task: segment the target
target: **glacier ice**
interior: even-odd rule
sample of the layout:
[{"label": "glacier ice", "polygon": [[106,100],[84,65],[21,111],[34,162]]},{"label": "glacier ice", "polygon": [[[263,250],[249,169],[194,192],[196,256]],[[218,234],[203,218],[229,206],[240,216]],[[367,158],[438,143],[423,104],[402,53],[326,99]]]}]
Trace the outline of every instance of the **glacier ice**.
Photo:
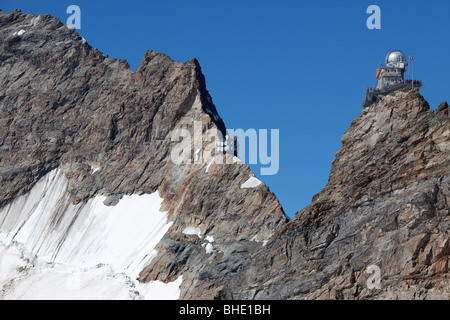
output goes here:
[{"label": "glacier ice", "polygon": [[[160,211],[163,200],[157,192],[151,194],[123,196],[116,206],[104,206],[105,196],[97,196],[85,202],[73,205],[71,196],[67,191],[68,181],[61,169],[55,169],[46,175],[26,194],[18,197],[13,201],[0,209],[0,293],[0,298],[47,299],[143,299],[154,297],[162,299],[177,299],[182,278],[167,284],[158,281],[142,284],[135,280],[140,272],[156,254],[155,247],[173,223],[167,221],[167,212]],[[25,251],[32,258],[23,258]],[[77,285],[75,291],[73,284],[75,278]]]}]

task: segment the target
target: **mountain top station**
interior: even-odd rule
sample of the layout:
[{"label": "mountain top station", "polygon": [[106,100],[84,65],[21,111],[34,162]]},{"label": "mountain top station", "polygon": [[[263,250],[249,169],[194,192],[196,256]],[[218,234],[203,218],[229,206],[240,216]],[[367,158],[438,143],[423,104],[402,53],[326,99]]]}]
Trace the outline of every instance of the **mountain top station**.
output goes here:
[{"label": "mountain top station", "polygon": [[[367,88],[363,109],[371,105],[378,100],[380,95],[386,95],[397,90],[410,87],[413,88],[422,86],[422,81],[418,80],[413,80],[413,67],[412,70],[412,74],[411,79],[404,79],[408,64],[404,55],[401,51],[395,50],[388,53],[385,60],[385,66],[382,62],[376,73],[377,82],[375,88]],[[411,63],[413,62],[413,57],[410,57]]]}]

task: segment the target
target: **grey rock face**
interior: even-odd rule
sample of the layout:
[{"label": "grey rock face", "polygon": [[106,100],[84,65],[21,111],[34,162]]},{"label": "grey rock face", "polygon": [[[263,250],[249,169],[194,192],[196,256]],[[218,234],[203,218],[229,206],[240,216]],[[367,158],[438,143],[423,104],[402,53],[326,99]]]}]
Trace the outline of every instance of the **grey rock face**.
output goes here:
[{"label": "grey rock face", "polygon": [[[327,186],[313,198],[312,203],[301,211],[272,237],[268,244],[254,255],[249,266],[235,277],[222,292],[223,298],[268,299],[450,299],[449,265],[450,183],[450,126],[448,105],[443,102],[436,111],[431,110],[421,95],[415,90],[407,92],[396,92],[364,110],[360,116],[354,120],[342,139],[342,145],[333,162]],[[374,287],[371,278],[372,266],[378,267],[380,272],[379,288]]]},{"label": "grey rock face", "polygon": [[[194,135],[193,123],[201,123],[202,134],[213,129],[225,135],[225,126],[217,111],[207,90],[199,63],[194,59],[184,63],[173,61],[168,56],[152,51],[146,51],[140,66],[135,72],[131,72],[126,61],[108,58],[92,47],[74,31],[49,15],[33,16],[14,11],[9,13],[0,13],[0,185],[0,206],[4,206],[31,189],[41,177],[57,167],[65,172],[73,204],[77,204],[99,195],[107,196],[104,205],[116,205],[123,195],[159,192],[164,199],[163,209],[169,212],[169,219],[173,224],[157,248],[159,254],[141,274],[141,281],[159,280],[167,282],[183,274],[181,298],[213,298],[234,270],[243,266],[245,259],[236,259],[248,255],[251,248],[262,247],[262,241],[270,236],[286,219],[282,208],[275,196],[263,184],[255,188],[241,190],[240,185],[253,175],[248,166],[228,155],[224,155],[228,160],[220,164],[202,162],[180,165],[171,160],[171,154],[177,144],[171,134],[182,128]],[[204,239],[182,233],[188,227],[198,228]],[[210,141],[202,141],[204,147]]]}]

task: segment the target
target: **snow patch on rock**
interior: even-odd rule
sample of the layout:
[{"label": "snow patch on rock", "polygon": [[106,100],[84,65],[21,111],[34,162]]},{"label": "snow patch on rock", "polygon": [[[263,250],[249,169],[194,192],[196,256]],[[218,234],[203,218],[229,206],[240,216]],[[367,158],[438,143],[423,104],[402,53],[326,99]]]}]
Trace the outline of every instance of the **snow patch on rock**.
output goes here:
[{"label": "snow patch on rock", "polygon": [[93,174],[101,169],[101,167],[91,165],[91,174]]},{"label": "snow patch on rock", "polygon": [[255,177],[253,176],[252,176],[240,186],[241,189],[248,188],[254,188],[259,186],[262,182]]},{"label": "snow patch on rock", "polygon": [[[125,195],[116,206],[106,206],[102,203],[107,197],[101,196],[92,198],[86,202],[73,205],[71,196],[67,191],[68,180],[60,169],[55,169],[42,178],[31,190],[0,209],[0,244],[3,248],[0,260],[0,279],[1,289],[12,273],[3,271],[18,267],[22,270],[14,276],[14,287],[6,290],[6,294],[13,298],[48,298],[39,294],[42,288],[56,286],[71,280],[75,276],[88,278],[95,275],[95,280],[81,286],[79,290],[69,290],[60,298],[107,299],[122,299],[131,297],[126,289],[124,294],[116,286],[129,287],[140,286],[148,294],[152,287],[152,282],[140,285],[134,282],[142,268],[146,267],[155,255],[154,249],[173,223],[167,221],[167,213],[160,210],[163,199],[157,193],[140,195]],[[36,258],[24,258],[10,247],[14,244],[18,244]],[[30,286],[37,288],[26,293],[21,291]],[[109,293],[114,287],[118,290],[114,296]],[[110,290],[100,290],[101,283]],[[26,264],[34,259],[40,263]],[[138,294],[142,298],[146,298],[145,294]],[[166,285],[176,286],[178,282]],[[177,299],[174,293],[170,298]],[[156,284],[158,288],[162,285]]]},{"label": "snow patch on rock", "polygon": [[214,252],[214,248],[212,244],[210,243],[206,243],[203,245],[207,254],[210,254]]},{"label": "snow patch on rock", "polygon": [[201,233],[201,232],[200,228],[191,226],[187,226],[182,232],[183,234],[190,235],[197,235],[200,239],[202,238]]},{"label": "snow patch on rock", "polygon": [[215,252],[215,250],[212,244],[214,241],[214,237],[209,235],[205,237],[206,242],[202,243],[202,247],[206,249],[205,250],[207,254],[211,254],[211,253]]},{"label": "snow patch on rock", "polygon": [[17,36],[15,35],[19,36],[23,35],[26,31],[22,29],[13,33],[13,36]]},{"label": "snow patch on rock", "polygon": [[257,235],[253,236],[250,240],[251,241],[259,243],[262,243],[263,248],[266,244],[267,244],[269,240],[258,240],[257,237],[259,235]]}]

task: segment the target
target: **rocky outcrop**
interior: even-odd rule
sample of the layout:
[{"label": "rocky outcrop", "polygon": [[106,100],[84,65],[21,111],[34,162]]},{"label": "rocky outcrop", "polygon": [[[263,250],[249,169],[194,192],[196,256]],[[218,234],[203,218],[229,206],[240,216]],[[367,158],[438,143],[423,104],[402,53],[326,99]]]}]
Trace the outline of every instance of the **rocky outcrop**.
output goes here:
[{"label": "rocky outcrop", "polygon": [[[342,138],[342,146],[337,153],[333,162],[327,187],[314,196],[311,204],[296,214],[295,218],[279,230],[271,239],[267,245],[254,256],[250,265],[230,282],[221,295],[226,298],[274,299],[450,299],[449,263],[450,195],[449,177],[450,161],[450,126],[448,105],[444,102],[434,112],[417,90],[397,91],[366,109],[352,123]],[[379,288],[373,287],[374,265],[380,272]]]},{"label": "rocky outcrop", "polygon": [[[146,52],[140,66],[135,72],[131,72],[127,61],[108,58],[91,46],[75,31],[49,15],[34,15],[13,11],[7,14],[0,11],[0,115],[0,207],[5,207],[21,196],[27,196],[37,183],[55,169],[62,170],[67,180],[67,187],[63,182],[65,207],[86,208],[91,199],[105,196],[104,205],[111,206],[119,205],[125,196],[158,193],[163,199],[162,210],[168,212],[170,227],[156,248],[158,253],[139,276],[141,282],[161,281],[170,283],[183,276],[180,298],[212,298],[234,271],[242,267],[249,252],[260,247],[286,219],[282,208],[277,199],[264,184],[254,188],[239,188],[253,174],[247,165],[231,155],[204,154],[201,161],[192,149],[184,163],[173,163],[172,154],[180,142],[173,135],[178,132],[189,132],[193,138],[198,135],[193,124],[199,124],[202,137],[208,132],[218,132],[207,139],[200,139],[200,146],[205,148],[225,133],[225,126],[216,109],[208,92],[198,61],[194,59],[184,63],[173,61],[166,55],[152,51]],[[3,233],[10,234],[14,227],[6,224],[0,226]],[[10,220],[10,217],[0,217],[0,221]],[[55,223],[48,223],[55,228],[49,231],[56,232]],[[54,217],[65,216],[60,211]],[[188,230],[198,230],[197,236]],[[6,216],[12,211],[4,210]]]}]

